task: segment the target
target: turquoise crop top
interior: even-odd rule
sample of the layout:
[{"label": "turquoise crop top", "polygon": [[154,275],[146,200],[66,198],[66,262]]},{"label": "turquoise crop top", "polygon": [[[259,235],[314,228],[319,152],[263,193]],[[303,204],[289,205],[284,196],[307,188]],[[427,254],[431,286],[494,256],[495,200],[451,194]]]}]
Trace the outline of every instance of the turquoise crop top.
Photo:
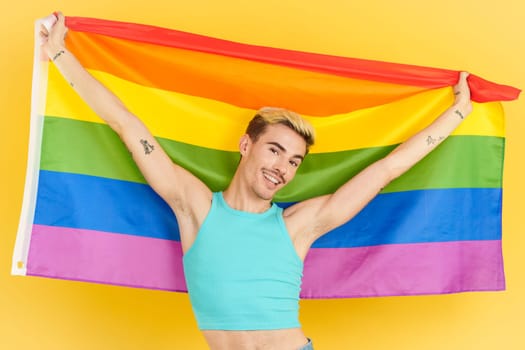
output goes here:
[{"label": "turquoise crop top", "polygon": [[265,213],[252,213],[235,210],[225,202],[221,192],[214,193],[211,208],[193,244],[183,257],[184,271],[190,299],[198,325],[201,330],[267,330],[300,327],[298,316],[298,304],[303,267],[303,263],[297,254],[285,227],[281,208],[274,204]]}]

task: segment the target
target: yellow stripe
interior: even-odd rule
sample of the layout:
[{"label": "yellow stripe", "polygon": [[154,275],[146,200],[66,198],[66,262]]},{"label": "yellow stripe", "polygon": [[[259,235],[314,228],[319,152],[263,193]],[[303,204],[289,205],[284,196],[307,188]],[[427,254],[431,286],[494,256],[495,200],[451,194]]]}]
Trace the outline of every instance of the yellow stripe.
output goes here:
[{"label": "yellow stripe", "polygon": [[[92,74],[122,99],[131,111],[142,119],[154,135],[191,144],[220,150],[237,151],[239,138],[243,133],[248,122],[255,113],[255,110],[242,108],[218,101],[141,86],[106,73],[92,70]],[[317,141],[311,152],[316,153],[382,146],[400,143],[430,123],[453,102],[452,88],[444,88],[428,91],[387,104],[348,113],[324,117],[303,116],[315,126]],[[50,65],[46,115],[101,123],[102,122],[76,94],[60,75],[54,66]],[[477,135],[504,136],[503,112],[500,103],[474,104],[474,111],[455,132],[456,135]]]}]

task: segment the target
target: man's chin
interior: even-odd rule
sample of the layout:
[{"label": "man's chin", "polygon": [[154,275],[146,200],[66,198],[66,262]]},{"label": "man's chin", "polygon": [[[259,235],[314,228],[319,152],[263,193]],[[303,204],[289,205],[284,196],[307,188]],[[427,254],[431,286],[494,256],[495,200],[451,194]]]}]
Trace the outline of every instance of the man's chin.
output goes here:
[{"label": "man's chin", "polygon": [[265,190],[256,192],[257,196],[262,199],[265,200],[269,201],[273,200],[273,198],[278,190],[279,189],[274,190],[270,190],[266,189]]},{"label": "man's chin", "polygon": [[263,199],[264,200],[271,201],[273,199],[274,195],[274,193],[270,194],[265,193],[263,194],[259,194],[259,198]]}]

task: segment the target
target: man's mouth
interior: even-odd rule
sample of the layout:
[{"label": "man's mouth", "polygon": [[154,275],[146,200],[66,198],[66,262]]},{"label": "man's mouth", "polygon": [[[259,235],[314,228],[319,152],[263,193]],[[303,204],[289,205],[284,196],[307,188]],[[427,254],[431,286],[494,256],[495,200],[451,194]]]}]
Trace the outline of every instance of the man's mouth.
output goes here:
[{"label": "man's mouth", "polygon": [[275,185],[280,185],[278,184],[284,183],[284,179],[281,176],[274,174],[266,172],[263,172],[263,174],[264,178]]}]

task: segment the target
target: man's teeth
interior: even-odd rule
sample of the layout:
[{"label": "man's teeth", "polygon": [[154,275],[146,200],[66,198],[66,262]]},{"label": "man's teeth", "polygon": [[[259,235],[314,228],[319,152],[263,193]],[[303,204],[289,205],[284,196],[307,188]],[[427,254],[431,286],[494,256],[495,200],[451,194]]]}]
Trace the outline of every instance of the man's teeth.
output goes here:
[{"label": "man's teeth", "polygon": [[272,182],[272,183],[277,184],[279,183],[279,180],[276,178],[270,175],[266,174],[264,174],[265,178]]}]

